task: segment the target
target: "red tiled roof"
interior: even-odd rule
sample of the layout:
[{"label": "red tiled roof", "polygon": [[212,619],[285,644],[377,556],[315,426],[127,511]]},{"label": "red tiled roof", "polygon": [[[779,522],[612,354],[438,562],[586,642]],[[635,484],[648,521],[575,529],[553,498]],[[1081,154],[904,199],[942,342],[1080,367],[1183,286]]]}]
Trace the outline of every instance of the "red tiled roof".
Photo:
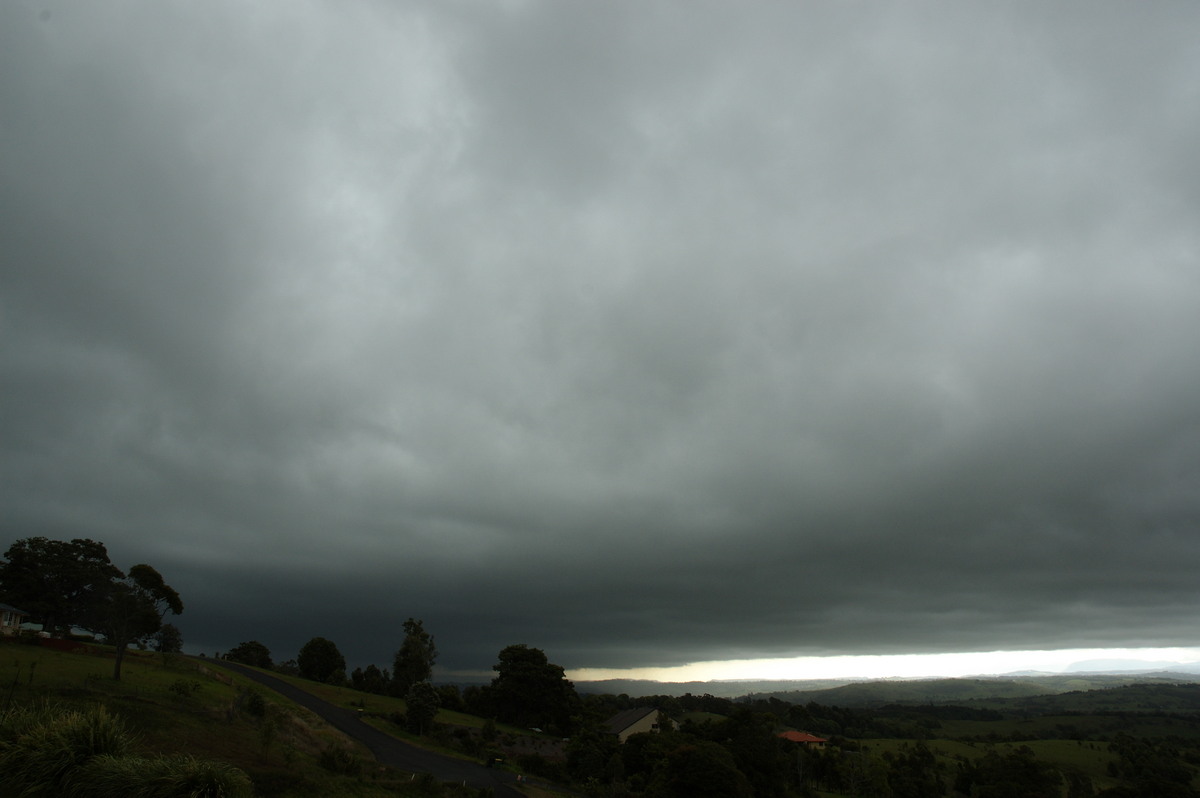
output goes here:
[{"label": "red tiled roof", "polygon": [[805,732],[787,731],[777,735],[792,742],[803,743],[824,743],[828,741],[824,738],[821,738]]}]

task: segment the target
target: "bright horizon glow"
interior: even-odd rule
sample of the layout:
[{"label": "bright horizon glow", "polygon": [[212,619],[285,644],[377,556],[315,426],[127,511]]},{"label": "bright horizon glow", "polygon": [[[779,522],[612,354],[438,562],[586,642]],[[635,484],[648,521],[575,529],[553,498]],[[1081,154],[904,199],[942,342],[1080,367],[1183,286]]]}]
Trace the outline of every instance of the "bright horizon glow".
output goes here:
[{"label": "bright horizon glow", "polygon": [[647,680],[661,682],[791,680],[830,679],[938,678],[1000,674],[1022,671],[1064,672],[1075,663],[1091,660],[1136,660],[1150,663],[1162,661],[1189,663],[1200,661],[1200,648],[1080,648],[1073,649],[886,655],[852,655],[696,662],[680,666],[617,669],[607,668],[581,668],[568,671],[566,676],[573,681],[586,682],[614,679]]}]

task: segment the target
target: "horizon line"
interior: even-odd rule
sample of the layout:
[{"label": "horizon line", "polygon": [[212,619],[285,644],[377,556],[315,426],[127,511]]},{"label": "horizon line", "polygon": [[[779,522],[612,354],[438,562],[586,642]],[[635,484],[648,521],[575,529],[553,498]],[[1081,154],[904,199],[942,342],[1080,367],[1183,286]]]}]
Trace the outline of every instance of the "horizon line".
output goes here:
[{"label": "horizon line", "polygon": [[1072,667],[1093,660],[1109,660],[1146,663],[1150,671],[1160,664],[1190,665],[1200,663],[1200,648],[1180,647],[1114,647],[1097,648],[1042,649],[866,655],[806,656],[784,658],[714,660],[689,663],[683,665],[622,668],[585,668],[566,669],[567,678],[580,682],[595,682],[615,680],[648,681],[663,683],[781,681],[950,678],[996,676],[1027,671],[1053,675],[1073,672]]}]

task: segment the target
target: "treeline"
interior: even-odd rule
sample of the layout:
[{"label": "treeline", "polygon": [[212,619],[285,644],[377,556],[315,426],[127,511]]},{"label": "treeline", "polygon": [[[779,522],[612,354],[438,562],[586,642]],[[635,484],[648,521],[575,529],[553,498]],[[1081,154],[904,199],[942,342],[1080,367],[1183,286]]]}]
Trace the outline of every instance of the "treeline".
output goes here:
[{"label": "treeline", "polygon": [[349,686],[367,693],[404,697],[414,684],[429,681],[437,654],[433,637],[424,628],[422,621],[410,618],[404,624],[404,639],[394,656],[393,670],[381,669],[372,663],[365,669],[358,667],[347,677],[345,659],[334,642],[323,637],[314,637],[302,646],[296,659],[275,663],[268,646],[256,640],[244,641],[225,653],[222,659],[243,664],[267,669],[324,683]]},{"label": "treeline", "polygon": [[373,664],[355,669],[347,678],[344,658],[334,643],[324,638],[314,638],[302,647],[296,659],[274,664],[269,649],[259,641],[245,641],[224,654],[226,660],[269,669],[326,683],[349,686],[367,693],[399,697],[405,700],[406,712],[401,721],[410,731],[419,734],[430,728],[439,709],[459,711],[526,728],[535,728],[567,737],[573,731],[580,708],[580,699],[561,666],[551,663],[542,650],[518,643],[502,649],[493,668],[497,674],[490,685],[471,686],[461,691],[456,685],[434,686],[430,680],[437,655],[435,640],[420,620],[409,618],[404,625],[405,634],[390,671]]},{"label": "treeline", "polygon": [[394,657],[392,671],[382,670],[372,664],[365,671],[357,667],[348,681],[345,671],[346,661],[335,643],[323,637],[314,637],[302,646],[296,659],[277,664],[273,663],[270,650],[258,640],[244,641],[225,653],[224,660],[270,669],[324,683],[349,686],[367,692],[399,697],[405,699],[407,710],[402,720],[405,726],[415,733],[423,733],[431,724],[443,702],[443,697],[430,681],[437,651],[433,636],[425,630],[422,621],[410,617],[403,625],[404,637]]}]

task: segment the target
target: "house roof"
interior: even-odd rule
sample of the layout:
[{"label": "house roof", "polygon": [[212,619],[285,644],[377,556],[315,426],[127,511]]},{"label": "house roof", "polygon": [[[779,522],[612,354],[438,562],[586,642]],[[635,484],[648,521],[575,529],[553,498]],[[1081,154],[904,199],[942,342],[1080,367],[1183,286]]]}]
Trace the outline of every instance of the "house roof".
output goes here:
[{"label": "house roof", "polygon": [[807,732],[787,731],[779,734],[778,736],[793,742],[802,743],[824,743],[828,741],[824,738],[818,737]]},{"label": "house roof", "polygon": [[633,725],[640,721],[649,715],[656,715],[659,710],[652,707],[641,707],[623,711],[613,716],[607,720],[605,725],[611,733],[618,734]]},{"label": "house roof", "polygon": [[4,603],[0,603],[0,611],[7,611],[15,613],[20,615],[27,616],[30,614]]}]

